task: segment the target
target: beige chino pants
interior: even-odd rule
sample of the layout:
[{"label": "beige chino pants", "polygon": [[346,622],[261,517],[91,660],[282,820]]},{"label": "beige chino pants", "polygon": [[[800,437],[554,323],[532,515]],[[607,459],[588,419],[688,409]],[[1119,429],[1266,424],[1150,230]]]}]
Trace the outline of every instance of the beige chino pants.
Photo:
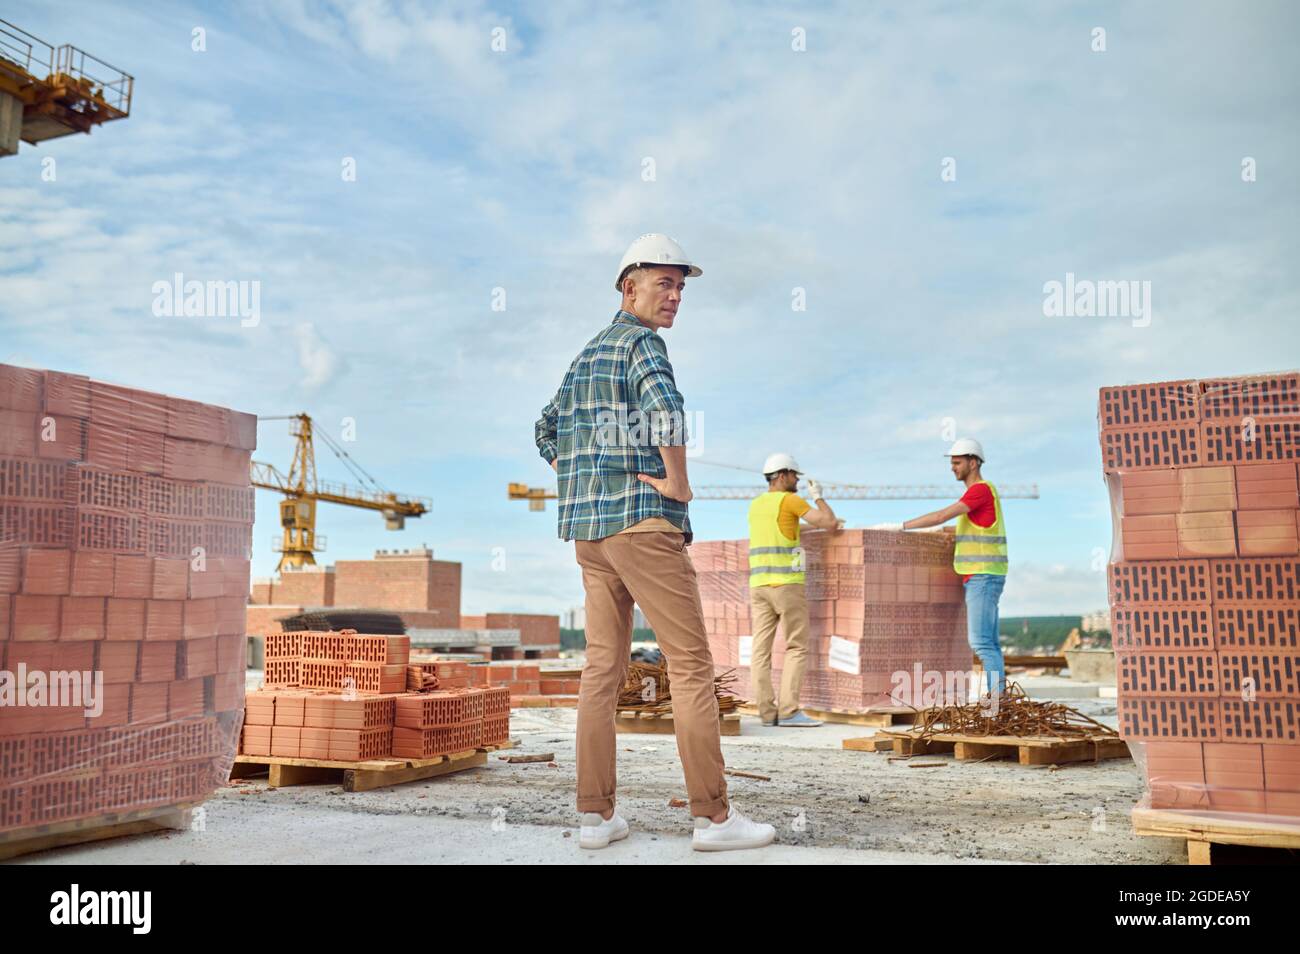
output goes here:
[{"label": "beige chino pants", "polygon": [[[807,666],[809,637],[809,618],[804,584],[788,584],[777,586],[751,587],[751,620],[753,631],[751,658],[752,682],[761,720],[767,722],[790,717],[800,708],[799,699]],[[779,703],[775,697],[771,674],[772,653],[778,622],[781,626],[786,646]]]},{"label": "beige chino pants", "polygon": [[607,812],[615,805],[617,745],[615,727],[617,700],[626,679],[631,643],[633,602],[641,607],[667,661],[675,732],[692,816],[711,816],[728,809],[712,659],[707,640],[695,570],[686,551],[684,534],[655,531],[617,534],[597,541],[576,541],[576,558],[582,569],[585,590],[587,659],[582,675],[577,716],[577,807],[580,812]]}]

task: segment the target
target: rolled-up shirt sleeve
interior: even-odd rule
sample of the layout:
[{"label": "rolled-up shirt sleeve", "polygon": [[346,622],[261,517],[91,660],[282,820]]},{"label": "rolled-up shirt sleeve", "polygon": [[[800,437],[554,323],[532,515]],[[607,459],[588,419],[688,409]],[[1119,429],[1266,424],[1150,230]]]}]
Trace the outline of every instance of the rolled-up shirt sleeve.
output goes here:
[{"label": "rolled-up shirt sleeve", "polygon": [[665,344],[658,334],[650,333],[641,336],[632,347],[629,358],[629,382],[638,402],[647,443],[651,446],[685,446],[689,440],[683,397],[676,387],[674,374]]},{"label": "rolled-up shirt sleeve", "polygon": [[535,424],[535,442],[541,457],[549,464],[555,461],[558,455],[557,436],[558,402],[559,392],[542,410],[541,416]]}]

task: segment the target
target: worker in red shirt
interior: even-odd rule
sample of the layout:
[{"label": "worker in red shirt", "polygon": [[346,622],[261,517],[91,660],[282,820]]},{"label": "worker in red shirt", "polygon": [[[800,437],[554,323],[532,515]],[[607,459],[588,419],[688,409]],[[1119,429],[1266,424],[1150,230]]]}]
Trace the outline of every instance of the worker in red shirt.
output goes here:
[{"label": "worker in red shirt", "polygon": [[954,443],[948,452],[953,475],[968,488],[959,500],[947,507],[904,522],[898,528],[906,530],[938,526],[955,517],[957,521],[954,569],[963,579],[967,611],[968,641],[984,668],[990,697],[998,699],[1005,690],[1005,666],[999,639],[999,600],[1005,584],[1008,562],[1007,539],[1000,498],[994,485],[981,477],[981,468],[985,458],[981,443],[964,437]]}]

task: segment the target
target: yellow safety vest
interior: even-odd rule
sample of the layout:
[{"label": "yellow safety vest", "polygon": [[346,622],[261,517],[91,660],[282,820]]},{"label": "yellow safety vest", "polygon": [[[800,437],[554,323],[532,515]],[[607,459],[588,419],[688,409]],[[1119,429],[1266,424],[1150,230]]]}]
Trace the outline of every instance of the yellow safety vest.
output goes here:
[{"label": "yellow safety vest", "polygon": [[789,585],[805,583],[804,554],[800,547],[798,525],[794,538],[787,537],[780,531],[778,519],[781,503],[788,493],[768,491],[752,501],[749,511],[750,545],[749,551],[750,587]]},{"label": "yellow safety vest", "polygon": [[975,574],[1006,575],[1008,563],[1007,541],[1000,498],[993,484],[985,480],[977,482],[987,485],[992,495],[995,511],[995,521],[989,528],[981,527],[973,523],[967,514],[959,515],[956,526],[956,542],[953,565],[956,572],[964,575]]}]

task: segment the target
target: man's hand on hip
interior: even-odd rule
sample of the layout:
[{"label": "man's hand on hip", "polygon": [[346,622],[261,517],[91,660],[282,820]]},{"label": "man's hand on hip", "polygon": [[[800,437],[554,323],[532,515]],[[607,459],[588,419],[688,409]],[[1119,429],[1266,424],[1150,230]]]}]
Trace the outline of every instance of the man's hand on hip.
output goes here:
[{"label": "man's hand on hip", "polygon": [[680,502],[687,503],[694,497],[687,481],[675,481],[670,478],[659,478],[640,473],[637,476],[640,481],[649,484],[663,496]]}]

